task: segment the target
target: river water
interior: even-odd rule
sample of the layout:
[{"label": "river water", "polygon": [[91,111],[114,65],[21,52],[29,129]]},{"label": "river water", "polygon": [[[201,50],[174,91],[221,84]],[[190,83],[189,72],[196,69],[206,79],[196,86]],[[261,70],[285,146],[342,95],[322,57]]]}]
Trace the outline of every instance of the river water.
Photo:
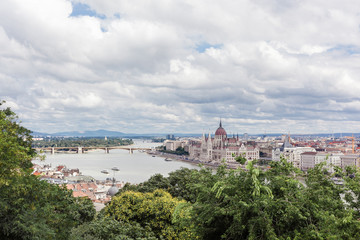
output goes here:
[{"label": "river water", "polygon": [[[197,165],[175,160],[171,161],[165,161],[163,157],[157,156],[153,157],[153,156],[144,152],[135,151],[130,155],[128,150],[113,149],[115,150],[110,150],[109,154],[105,154],[105,150],[98,150],[89,152],[82,154],[67,154],[63,153],[51,154],[45,154],[47,158],[43,161],[34,160],[33,162],[41,165],[50,164],[54,167],[60,165],[64,165],[70,168],[78,168],[82,174],[91,176],[98,180],[104,180],[109,177],[113,177],[113,172],[111,168],[116,167],[120,169],[120,171],[115,173],[115,177],[117,181],[121,181],[133,183],[139,183],[147,180],[153,175],[157,173],[167,176],[171,172],[181,168],[182,167],[200,169]],[[134,140],[134,147],[155,147],[162,144],[139,140]],[[111,175],[107,175],[100,172],[103,170],[108,170]]]}]

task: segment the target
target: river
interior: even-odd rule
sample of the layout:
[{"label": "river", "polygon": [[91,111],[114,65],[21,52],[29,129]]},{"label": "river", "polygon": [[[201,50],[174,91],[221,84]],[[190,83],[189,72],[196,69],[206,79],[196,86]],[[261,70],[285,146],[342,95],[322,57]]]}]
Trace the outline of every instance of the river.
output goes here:
[{"label": "river", "polygon": [[[111,168],[116,167],[120,169],[120,171],[115,173],[115,180],[133,183],[140,183],[147,180],[153,175],[157,173],[167,176],[171,172],[181,168],[182,167],[200,169],[197,165],[175,160],[171,161],[165,161],[163,157],[157,156],[153,157],[153,156],[144,152],[135,151],[130,155],[128,150],[113,149],[115,150],[110,150],[109,154],[105,154],[104,150],[98,150],[89,152],[82,154],[67,154],[63,153],[51,154],[45,154],[46,158],[45,161],[34,160],[33,162],[40,165],[49,164],[53,166],[64,165],[70,168],[78,168],[82,174],[91,176],[98,180],[104,180],[108,177],[112,177],[113,175]],[[148,141],[138,140],[134,140],[134,147],[155,147],[161,145],[161,143],[153,143]],[[108,170],[111,175],[107,175],[100,172],[103,170]]]}]

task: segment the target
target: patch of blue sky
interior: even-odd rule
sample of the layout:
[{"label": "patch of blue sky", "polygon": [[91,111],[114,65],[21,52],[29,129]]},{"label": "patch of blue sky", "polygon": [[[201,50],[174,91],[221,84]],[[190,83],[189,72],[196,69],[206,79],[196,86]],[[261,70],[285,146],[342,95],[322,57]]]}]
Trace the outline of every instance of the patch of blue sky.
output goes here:
[{"label": "patch of blue sky", "polygon": [[356,54],[360,54],[360,47],[355,45],[338,45],[334,47],[329,49],[328,52],[343,52],[343,53],[351,55]]},{"label": "patch of blue sky", "polygon": [[224,45],[222,44],[211,44],[207,42],[202,42],[196,45],[196,51],[199,51],[197,52],[202,53],[206,51],[206,49],[212,48],[219,49]]},{"label": "patch of blue sky", "polygon": [[73,17],[82,16],[89,16],[98,18],[102,19],[106,19],[106,16],[102,14],[98,14],[95,10],[91,9],[89,5],[81,3],[76,3],[72,2],[73,12],[69,15]]}]

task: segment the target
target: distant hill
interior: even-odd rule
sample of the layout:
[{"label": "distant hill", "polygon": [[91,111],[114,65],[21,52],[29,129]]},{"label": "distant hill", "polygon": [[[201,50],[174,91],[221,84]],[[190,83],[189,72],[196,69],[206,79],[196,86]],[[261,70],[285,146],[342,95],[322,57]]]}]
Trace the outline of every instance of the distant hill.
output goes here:
[{"label": "distant hill", "polygon": [[[111,131],[100,129],[102,130],[86,131],[77,131],[61,132],[53,133],[49,134],[49,133],[34,132],[33,131],[32,136],[39,137],[51,136],[52,137],[103,137],[121,137],[136,138],[140,138],[163,137],[165,138],[167,134],[161,133],[152,133],[142,134],[130,133],[126,133],[115,131]],[[175,133],[174,135],[177,137],[198,137],[202,135],[200,134],[191,134]]]},{"label": "distant hill", "polygon": [[34,136],[61,136],[80,137],[106,137],[104,136],[111,137],[123,137],[127,135],[127,134],[121,132],[104,130],[97,130],[93,131],[79,131],[59,132],[50,134],[46,133],[34,132],[31,134]]}]

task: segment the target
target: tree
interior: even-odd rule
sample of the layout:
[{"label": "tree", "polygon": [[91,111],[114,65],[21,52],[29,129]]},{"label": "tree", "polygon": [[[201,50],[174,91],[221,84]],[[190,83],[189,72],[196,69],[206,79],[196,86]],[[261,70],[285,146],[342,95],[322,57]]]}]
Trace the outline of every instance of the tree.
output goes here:
[{"label": "tree", "polygon": [[[197,233],[203,239],[359,239],[360,229],[360,224],[353,209],[349,209],[341,198],[342,189],[331,181],[330,176],[324,174],[325,169],[320,165],[309,171],[308,176],[302,176],[301,172],[283,159],[282,161],[272,164],[272,168],[268,171],[264,172],[254,166],[253,162],[249,161],[246,171],[241,169],[231,170],[227,169],[223,166],[219,168],[215,175],[217,179],[212,188],[201,186],[203,190],[199,191],[199,195],[191,210],[191,220],[194,224]],[[304,179],[307,185],[301,183],[299,179]]]},{"label": "tree", "polygon": [[[28,175],[31,171],[32,164],[31,161],[36,155],[35,151],[31,148],[31,144],[32,138],[29,130],[21,126],[18,121],[16,114],[9,108],[4,109],[0,109],[0,129],[1,127],[0,136],[0,187],[8,184],[9,179],[14,176],[24,175]],[[0,107],[6,102],[0,102]]]},{"label": "tree", "polygon": [[172,222],[172,215],[178,205],[185,202],[172,197],[170,194],[163,190],[159,189],[149,193],[144,193],[128,191],[121,194],[121,195],[114,197],[109,205],[105,209],[106,216],[112,217],[117,220],[128,223],[138,223],[144,228],[148,227],[157,237],[167,239],[179,239],[179,236],[188,236],[192,233],[186,228],[182,228]]},{"label": "tree", "polygon": [[166,178],[161,174],[156,174],[152,176],[146,181],[137,185],[126,183],[123,188],[122,187],[116,195],[120,195],[124,192],[129,191],[141,192],[144,193],[148,192],[152,192],[157,189],[161,189],[168,190],[170,187],[169,180]]},{"label": "tree", "polygon": [[0,239],[67,239],[70,231],[73,227],[92,219],[95,213],[94,207],[89,199],[76,199],[72,197],[72,193],[62,186],[52,185],[40,180],[31,174],[32,170],[32,165],[31,160],[36,156],[35,152],[31,147],[31,138],[30,131],[20,125],[14,112],[8,108],[0,110],[0,216]]},{"label": "tree", "polygon": [[350,167],[346,169],[346,171],[348,175],[346,176],[344,172],[339,173],[343,176],[343,177],[345,181],[345,185],[347,190],[344,193],[344,197],[349,207],[355,210],[354,217],[358,219],[360,219],[360,200],[359,202],[360,196],[360,172],[354,167]]},{"label": "tree", "polygon": [[168,192],[173,196],[194,203],[198,195],[198,185],[207,184],[211,184],[208,179],[212,178],[212,170],[208,168],[201,168],[200,170],[194,169],[182,168],[173,172],[169,173],[169,177],[165,177],[160,174],[156,174],[152,176],[146,181],[137,185],[133,185],[128,183],[119,191],[117,195],[119,195],[126,191],[135,191],[144,193],[147,192],[152,192],[157,189],[162,189]]},{"label": "tree", "polygon": [[199,192],[202,188],[198,186],[212,186],[214,177],[213,174],[212,169],[203,167],[199,170],[195,169],[182,168],[173,172],[169,173],[168,179],[170,184],[170,187],[168,191],[172,196],[180,198],[192,203],[196,202]]},{"label": "tree", "polygon": [[131,240],[140,239],[155,240],[157,239],[154,234],[148,229],[142,227],[137,223],[127,223],[119,221],[109,217],[100,217],[91,222],[83,224],[73,229],[70,236],[70,240],[106,240],[110,239],[115,240]]}]

